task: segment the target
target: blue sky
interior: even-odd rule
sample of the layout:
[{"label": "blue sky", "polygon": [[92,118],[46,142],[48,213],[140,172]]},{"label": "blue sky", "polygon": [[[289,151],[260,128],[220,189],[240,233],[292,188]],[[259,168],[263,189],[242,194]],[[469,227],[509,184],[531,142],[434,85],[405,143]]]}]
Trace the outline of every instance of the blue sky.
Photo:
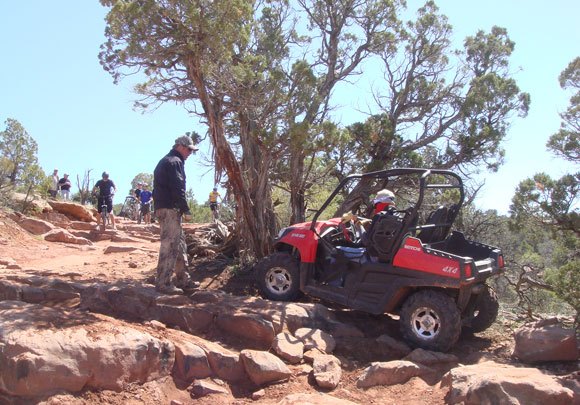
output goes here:
[{"label": "blue sky", "polygon": [[[116,85],[98,62],[99,47],[104,41],[104,20],[107,10],[96,0],[15,1],[3,0],[0,4],[0,130],[4,130],[7,117],[18,120],[39,145],[38,155],[41,166],[49,174],[55,167],[70,174],[76,190],[76,177],[90,168],[93,179],[98,179],[103,170],[108,171],[119,189],[114,202],[120,203],[129,192],[131,179],[140,172],[151,173],[157,162],[171,147],[176,137],[193,130],[205,135],[207,129],[178,105],[166,105],[152,112],[144,114],[131,109],[135,96],[128,81]],[[507,0],[471,1],[441,0],[436,2],[454,28],[454,37],[459,45],[464,38],[480,29],[487,31],[494,25],[505,27],[516,46],[512,60],[512,69],[521,89],[531,94],[532,102],[529,115],[526,119],[515,118],[504,146],[507,152],[505,165],[496,173],[483,176],[486,184],[477,202],[481,208],[507,212],[514,189],[520,181],[538,171],[546,171],[556,177],[570,168],[544,150],[547,138],[559,129],[560,121],[558,114],[566,109],[570,94],[560,89],[557,77],[573,58],[580,55],[580,29],[578,25],[580,2],[572,0]],[[188,183],[198,201],[204,202],[213,185],[209,146],[205,142],[196,156],[192,156],[186,164]],[[359,89],[357,98],[352,93],[337,91],[336,103],[342,106],[335,114],[346,124],[362,117],[355,111],[366,108],[365,97],[371,97]],[[409,9],[415,9],[424,2],[408,1]]]}]

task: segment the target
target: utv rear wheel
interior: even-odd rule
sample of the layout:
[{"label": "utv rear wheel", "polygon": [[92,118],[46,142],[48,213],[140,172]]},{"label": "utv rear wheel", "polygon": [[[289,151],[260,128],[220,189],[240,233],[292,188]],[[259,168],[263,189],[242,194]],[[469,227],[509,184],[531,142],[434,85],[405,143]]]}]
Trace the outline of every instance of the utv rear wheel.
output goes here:
[{"label": "utv rear wheel", "polygon": [[300,294],[300,278],[298,260],[289,253],[282,252],[278,252],[267,257],[257,264],[257,281],[261,294],[266,298],[277,301],[291,301],[297,298]]},{"label": "utv rear wheel", "polygon": [[449,296],[438,291],[424,290],[415,293],[408,298],[403,305],[400,315],[400,326],[403,336],[412,346],[437,351],[448,351],[458,340],[461,330],[461,322],[460,313],[454,300]]},{"label": "utv rear wheel", "polygon": [[472,309],[473,318],[471,320],[470,325],[466,326],[467,330],[473,333],[481,332],[489,328],[496,320],[499,310],[499,305],[498,298],[495,292],[486,285],[483,291],[477,296]]}]

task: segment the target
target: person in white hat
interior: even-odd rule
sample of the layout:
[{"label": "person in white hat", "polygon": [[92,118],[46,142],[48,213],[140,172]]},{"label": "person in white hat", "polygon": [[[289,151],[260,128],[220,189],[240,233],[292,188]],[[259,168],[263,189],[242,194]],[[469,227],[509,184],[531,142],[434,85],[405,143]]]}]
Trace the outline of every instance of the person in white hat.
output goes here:
[{"label": "person in white hat", "polygon": [[385,210],[389,207],[395,207],[395,196],[393,192],[387,189],[383,189],[378,192],[376,196],[373,200],[374,209],[373,210],[373,216],[380,212]]},{"label": "person in white hat", "polygon": [[[169,153],[160,160],[154,171],[153,198],[155,202],[155,213],[161,229],[159,255],[156,279],[156,291],[167,294],[182,294],[184,289],[197,287],[199,285],[192,282],[187,272],[188,260],[184,233],[181,225],[183,216],[184,221],[191,221],[191,213],[186,197],[186,177],[184,169],[185,160],[194,152],[198,150],[189,136],[183,136],[176,139],[173,147]],[[175,272],[174,280],[171,279]]]},{"label": "person in white hat", "polygon": [[70,176],[66,173],[65,173],[63,178],[59,179],[58,183],[58,187],[60,191],[61,197],[62,197],[64,201],[68,201],[70,198],[70,194],[71,182],[68,177]]},{"label": "person in white hat", "polygon": [[55,168],[51,177],[51,184],[49,188],[49,196],[52,198],[56,198],[58,191],[58,181],[59,183],[58,169]]}]

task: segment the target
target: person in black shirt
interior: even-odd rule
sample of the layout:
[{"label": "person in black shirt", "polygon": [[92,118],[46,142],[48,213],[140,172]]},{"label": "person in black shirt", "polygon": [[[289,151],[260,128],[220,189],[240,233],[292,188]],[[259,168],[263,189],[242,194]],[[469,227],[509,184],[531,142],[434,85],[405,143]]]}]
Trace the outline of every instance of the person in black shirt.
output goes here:
[{"label": "person in black shirt", "polygon": [[140,194],[142,190],[143,183],[139,182],[138,181],[137,186],[134,191],[134,195],[138,202],[139,200],[140,202]]},{"label": "person in black shirt", "polygon": [[[115,219],[112,211],[113,207],[113,197],[116,191],[116,187],[113,181],[109,179],[109,174],[106,172],[102,172],[102,179],[96,182],[92,192],[96,193],[97,189],[99,191],[98,198],[97,208],[99,215],[102,211],[102,206],[106,204],[107,210],[110,216],[111,222],[113,229],[116,229],[115,223]],[[97,224],[101,223],[100,222],[100,215],[97,216]]]},{"label": "person in black shirt", "polygon": [[69,174],[65,173],[63,178],[59,179],[58,183],[58,187],[60,191],[62,198],[66,201],[70,199],[70,193],[71,183],[69,179],[68,178]]},{"label": "person in black shirt", "polygon": [[[192,282],[187,272],[188,260],[184,233],[181,225],[182,217],[186,221],[191,221],[191,214],[185,194],[186,190],[186,178],[184,168],[185,160],[194,152],[198,150],[189,136],[183,136],[176,139],[173,147],[168,154],[161,159],[154,170],[153,198],[155,202],[155,213],[161,229],[159,255],[156,280],[156,291],[167,294],[181,294],[185,288],[195,288],[200,284]],[[173,282],[172,277],[175,272],[175,278]]]}]

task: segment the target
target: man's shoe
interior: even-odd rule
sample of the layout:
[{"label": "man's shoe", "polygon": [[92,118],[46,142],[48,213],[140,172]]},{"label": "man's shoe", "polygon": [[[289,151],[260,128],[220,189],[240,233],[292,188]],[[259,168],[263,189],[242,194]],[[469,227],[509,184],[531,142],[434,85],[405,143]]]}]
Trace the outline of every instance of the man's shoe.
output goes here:
[{"label": "man's shoe", "polygon": [[180,295],[184,293],[183,289],[177,287],[173,285],[169,285],[165,286],[156,286],[155,290],[163,294],[174,295]]}]

